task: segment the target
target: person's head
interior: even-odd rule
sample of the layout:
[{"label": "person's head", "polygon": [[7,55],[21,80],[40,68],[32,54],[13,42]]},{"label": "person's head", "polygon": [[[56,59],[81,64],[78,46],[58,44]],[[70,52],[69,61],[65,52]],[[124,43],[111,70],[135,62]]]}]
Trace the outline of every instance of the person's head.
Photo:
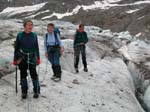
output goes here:
[{"label": "person's head", "polygon": [[24,20],[23,25],[25,32],[30,33],[32,31],[33,27],[33,22],[30,20]]},{"label": "person's head", "polygon": [[85,25],[81,24],[79,26],[79,31],[82,32],[84,31],[84,26]]},{"label": "person's head", "polygon": [[54,31],[54,27],[55,27],[53,23],[49,23],[47,26],[47,29],[49,33],[52,33]]}]

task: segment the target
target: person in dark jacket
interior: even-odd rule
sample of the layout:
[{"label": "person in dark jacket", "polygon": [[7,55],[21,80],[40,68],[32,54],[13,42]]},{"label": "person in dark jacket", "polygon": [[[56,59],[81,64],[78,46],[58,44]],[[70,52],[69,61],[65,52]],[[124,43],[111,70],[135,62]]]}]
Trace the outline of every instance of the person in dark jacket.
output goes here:
[{"label": "person in dark jacket", "polygon": [[60,60],[60,56],[61,56],[63,52],[63,48],[62,43],[60,38],[60,34],[53,29],[55,28],[54,24],[50,23],[49,23],[47,27],[48,33],[47,32],[44,38],[44,41],[45,55],[48,59],[52,65],[52,67],[53,73],[54,73],[52,78],[51,79],[57,82],[61,80],[61,76],[62,72],[61,71]]},{"label": "person in dark jacket", "polygon": [[84,26],[85,25],[81,24],[80,23],[79,28],[76,32],[74,40],[74,57],[75,61],[74,59],[74,65],[76,73],[78,73],[79,72],[78,67],[79,62],[80,54],[82,55],[82,60],[84,67],[84,71],[87,72],[88,72],[87,66],[86,55],[86,44],[88,41],[87,33],[84,31]]},{"label": "person in dark jacket", "polygon": [[34,23],[30,20],[25,20],[23,24],[24,28],[24,31],[18,33],[15,44],[14,59],[13,64],[19,66],[21,81],[22,97],[23,99],[27,98],[28,89],[27,76],[29,75],[27,71],[28,69],[30,72],[30,74],[32,79],[34,94],[33,98],[38,98],[39,96],[40,90],[40,86],[38,76],[36,69],[36,65],[39,65],[40,63],[40,59],[39,48],[37,36],[36,34],[32,32],[33,24]]}]

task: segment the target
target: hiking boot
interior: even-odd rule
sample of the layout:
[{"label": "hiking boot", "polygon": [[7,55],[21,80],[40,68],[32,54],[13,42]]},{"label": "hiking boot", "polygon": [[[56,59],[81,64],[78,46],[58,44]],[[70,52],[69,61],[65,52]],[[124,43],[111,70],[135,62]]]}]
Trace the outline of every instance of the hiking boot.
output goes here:
[{"label": "hiking boot", "polygon": [[78,68],[75,68],[75,72],[78,73],[79,73],[79,72]]},{"label": "hiking boot", "polygon": [[56,77],[53,79],[56,83],[57,82],[61,81],[61,78],[60,77]]},{"label": "hiking boot", "polygon": [[39,96],[39,94],[38,93],[34,93],[33,98],[38,98]]},{"label": "hiking boot", "polygon": [[54,80],[56,77],[56,75],[53,75],[51,79]]},{"label": "hiking boot", "polygon": [[35,80],[32,80],[33,85],[33,89],[34,93],[36,93],[40,94],[40,87],[39,80],[37,79],[33,79]]},{"label": "hiking boot", "polygon": [[26,99],[27,98],[27,94],[28,88],[27,79],[21,79],[20,85],[21,83],[21,87],[22,93],[21,91],[22,95],[22,99]]},{"label": "hiking boot", "polygon": [[88,72],[88,69],[86,68],[84,68],[84,72]]},{"label": "hiking boot", "polygon": [[27,97],[27,93],[22,93],[22,99],[26,99]]}]

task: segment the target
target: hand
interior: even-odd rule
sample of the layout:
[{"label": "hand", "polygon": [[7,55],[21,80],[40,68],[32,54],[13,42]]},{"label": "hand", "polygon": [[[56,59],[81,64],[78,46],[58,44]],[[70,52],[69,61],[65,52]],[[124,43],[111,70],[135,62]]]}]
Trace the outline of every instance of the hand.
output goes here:
[{"label": "hand", "polygon": [[38,59],[40,58],[36,59],[36,65],[39,65],[40,63],[40,59]]},{"label": "hand", "polygon": [[80,45],[84,45],[84,43],[80,43]]},{"label": "hand", "polygon": [[48,57],[48,53],[45,53],[45,56]]},{"label": "hand", "polygon": [[63,52],[64,50],[62,46],[60,49],[60,56],[64,55],[63,54]]},{"label": "hand", "polygon": [[15,59],[13,62],[13,65],[17,66],[15,65],[17,65],[17,61]]}]

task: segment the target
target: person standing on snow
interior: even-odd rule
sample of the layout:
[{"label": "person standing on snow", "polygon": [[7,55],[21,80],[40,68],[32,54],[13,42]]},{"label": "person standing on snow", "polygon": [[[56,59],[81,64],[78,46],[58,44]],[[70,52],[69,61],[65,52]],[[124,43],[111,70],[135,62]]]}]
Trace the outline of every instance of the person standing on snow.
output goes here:
[{"label": "person standing on snow", "polygon": [[82,55],[82,60],[84,67],[84,71],[87,72],[88,72],[86,58],[86,44],[88,41],[87,33],[84,31],[84,26],[85,25],[81,24],[80,23],[79,28],[76,32],[74,40],[74,57],[75,61],[74,59],[74,65],[76,73],[78,73],[79,72],[78,67],[79,62],[80,54]]},{"label": "person standing on snow", "polygon": [[62,56],[63,50],[62,43],[60,37],[60,35],[53,29],[55,28],[54,24],[50,23],[49,23],[47,27],[48,33],[47,32],[44,38],[44,41],[45,55],[48,59],[52,65],[53,74],[54,74],[51,79],[57,82],[61,80],[61,76],[62,72],[61,73],[60,58],[61,54]]},{"label": "person standing on snow", "polygon": [[37,36],[36,34],[32,32],[33,24],[34,23],[30,20],[26,20],[23,22],[24,30],[24,31],[18,33],[15,44],[14,59],[13,64],[19,66],[21,81],[22,97],[24,99],[28,98],[27,97],[28,89],[27,79],[27,75],[29,78],[27,71],[28,69],[30,72],[30,74],[32,79],[34,94],[33,98],[38,98],[40,93],[40,86],[38,76],[36,69],[36,65],[39,65],[40,63],[40,59],[39,48]]}]

